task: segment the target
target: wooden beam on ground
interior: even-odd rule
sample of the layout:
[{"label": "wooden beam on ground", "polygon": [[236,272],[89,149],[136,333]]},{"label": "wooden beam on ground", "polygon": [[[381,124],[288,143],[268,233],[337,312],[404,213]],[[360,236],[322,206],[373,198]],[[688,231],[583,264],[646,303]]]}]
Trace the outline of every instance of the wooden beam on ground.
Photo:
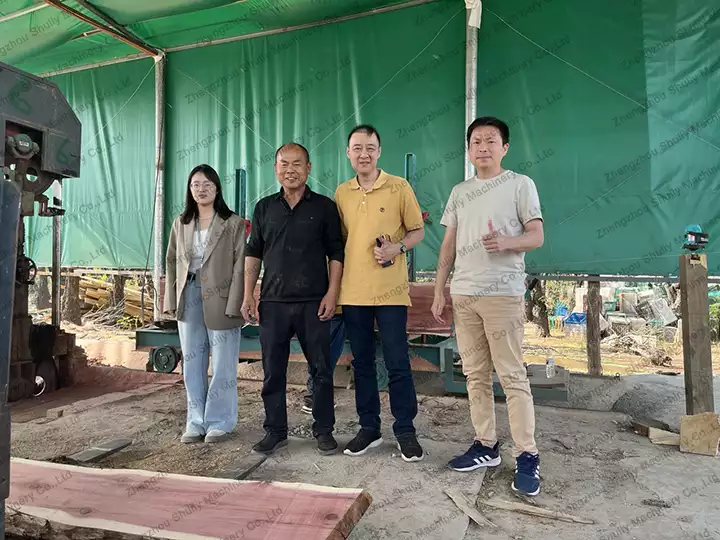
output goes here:
[{"label": "wooden beam on ground", "polygon": [[232,538],[247,540],[346,540],[373,500],[363,489],[347,489],[295,483],[252,482],[126,469],[99,469],[12,458],[10,495],[6,502],[6,531],[8,535],[46,540],[58,538],[101,538],[105,540],[137,540],[149,538],[181,540],[218,540]]},{"label": "wooden beam on ground", "polygon": [[480,526],[486,525],[492,528],[497,528],[497,525],[487,519],[459,490],[453,489],[446,489],[445,493],[458,507],[464,513],[477,524]]},{"label": "wooden beam on ground", "polygon": [[528,505],[520,503],[491,499],[480,499],[478,503],[494,508],[518,512],[524,514],[570,522],[586,524],[594,524],[595,522],[589,519],[578,517],[560,512],[548,510],[541,507]]},{"label": "wooden beam on ground", "polygon": [[655,444],[676,446],[680,446],[680,435],[676,433],[650,427],[648,436],[651,442]]},{"label": "wooden beam on ground", "polygon": [[243,480],[246,478],[268,459],[268,455],[257,452],[252,452],[238,461],[231,464],[219,471],[215,476],[219,478],[225,478],[237,480]]},{"label": "wooden beam on ground", "polygon": [[684,254],[679,257],[682,328],[686,405],[686,415],[693,415],[706,412],[714,412],[713,377],[709,320],[708,280],[707,275],[707,254]]},{"label": "wooden beam on ground", "polygon": [[602,375],[602,369],[600,349],[600,319],[602,308],[602,299],[600,293],[600,281],[588,281],[586,324],[587,331],[586,332],[588,365],[588,374],[597,376]]},{"label": "wooden beam on ground", "polygon": [[131,445],[133,441],[130,439],[118,439],[108,441],[79,452],[68,457],[72,460],[79,463],[95,463]]}]

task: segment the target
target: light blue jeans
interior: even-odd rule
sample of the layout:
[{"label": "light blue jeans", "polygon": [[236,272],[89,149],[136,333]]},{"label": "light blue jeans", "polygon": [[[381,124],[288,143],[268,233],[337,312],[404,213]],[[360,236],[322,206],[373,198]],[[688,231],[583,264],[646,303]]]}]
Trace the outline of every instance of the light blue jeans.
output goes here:
[{"label": "light blue jeans", "polygon": [[[201,287],[198,279],[187,282],[183,294],[184,309],[183,320],[178,320],[178,327],[183,357],[183,374],[187,397],[187,410],[186,433],[192,435],[204,435],[211,430],[220,430],[229,434],[236,426],[238,413],[237,371],[241,334],[240,328],[219,331],[207,329],[204,322]],[[208,384],[209,355],[212,359],[212,376]]]}]

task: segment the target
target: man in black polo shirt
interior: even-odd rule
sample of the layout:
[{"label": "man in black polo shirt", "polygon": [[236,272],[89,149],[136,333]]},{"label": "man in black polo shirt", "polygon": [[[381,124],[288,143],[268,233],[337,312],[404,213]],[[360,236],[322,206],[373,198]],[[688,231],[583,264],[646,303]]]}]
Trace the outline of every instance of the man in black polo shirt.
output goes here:
[{"label": "man in black polo shirt", "polygon": [[[344,254],[339,213],[333,200],[310,190],[306,183],[311,167],[308,151],[300,144],[288,143],[276,151],[275,172],[281,187],[279,193],[261,199],[255,206],[251,232],[246,251],[246,274],[242,314],[246,320],[255,319],[259,321],[264,377],[262,394],[266,416],[264,427],[267,435],[253,447],[254,451],[270,454],[287,443],[286,377],[291,339],[296,334],[306,358],[313,368],[313,432],[321,454],[331,454],[338,448],[332,433],[334,428],[333,375],[330,366],[330,321],[336,309],[343,267]],[[254,292],[262,262],[264,267],[259,307],[256,302]]]}]

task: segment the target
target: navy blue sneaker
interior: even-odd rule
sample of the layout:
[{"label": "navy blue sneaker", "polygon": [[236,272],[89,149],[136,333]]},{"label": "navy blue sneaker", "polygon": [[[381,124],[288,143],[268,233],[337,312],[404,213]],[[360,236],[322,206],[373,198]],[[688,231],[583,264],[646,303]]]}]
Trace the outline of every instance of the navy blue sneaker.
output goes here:
[{"label": "navy blue sneaker", "polygon": [[537,495],[540,491],[539,459],[539,455],[524,452],[517,457],[514,480],[511,487],[515,491],[525,495],[532,496]]},{"label": "navy blue sneaker", "polygon": [[478,441],[474,441],[474,443],[466,453],[460,456],[455,457],[449,462],[449,466],[455,471],[464,472],[472,471],[482,467],[491,467],[499,465],[501,462],[499,451],[499,441],[491,448],[484,445]]}]

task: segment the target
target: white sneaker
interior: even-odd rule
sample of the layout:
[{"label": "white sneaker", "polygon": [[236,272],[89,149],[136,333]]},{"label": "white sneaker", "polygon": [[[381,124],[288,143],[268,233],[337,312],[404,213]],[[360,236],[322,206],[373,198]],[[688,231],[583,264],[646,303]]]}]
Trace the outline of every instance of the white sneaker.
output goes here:
[{"label": "white sneaker", "polygon": [[204,436],[192,433],[185,432],[181,437],[181,442],[185,444],[199,443],[203,441]]},{"label": "white sneaker", "polygon": [[206,443],[213,443],[220,442],[227,439],[229,436],[229,434],[221,430],[213,429],[214,430],[209,430],[204,439]]}]

